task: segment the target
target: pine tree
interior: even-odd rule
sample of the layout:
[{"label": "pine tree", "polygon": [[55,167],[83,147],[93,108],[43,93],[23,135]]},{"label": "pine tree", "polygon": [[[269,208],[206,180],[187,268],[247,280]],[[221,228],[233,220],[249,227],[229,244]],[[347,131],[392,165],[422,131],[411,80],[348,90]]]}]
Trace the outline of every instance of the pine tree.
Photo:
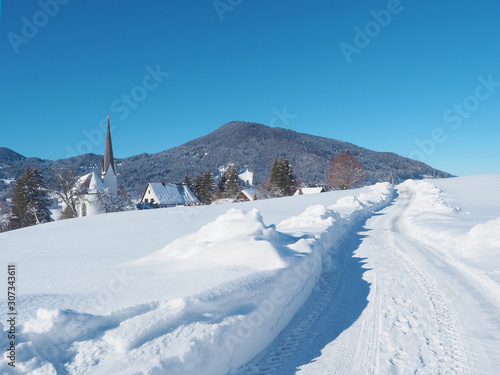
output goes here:
[{"label": "pine tree", "polygon": [[46,223],[52,221],[51,216],[52,214],[50,210],[51,203],[48,197],[48,190],[44,182],[43,176],[36,167],[32,172],[32,183],[34,194],[34,201],[33,199],[35,215],[37,223]]},{"label": "pine tree", "polygon": [[222,195],[224,193],[225,185],[227,179],[226,172],[227,174],[227,170],[221,177],[217,185],[218,186],[218,190],[221,194]]},{"label": "pine tree", "polygon": [[271,195],[276,197],[293,195],[296,184],[296,179],[293,173],[292,167],[290,164],[288,159],[284,158],[275,158],[271,171],[269,182],[269,187]]},{"label": "pine tree", "polygon": [[202,197],[201,201],[205,204],[211,204],[212,202],[212,195],[215,190],[215,184],[213,180],[213,176],[210,170],[206,170],[204,173],[202,181],[201,197]]},{"label": "pine tree", "polygon": [[231,198],[236,199],[240,195],[241,191],[241,186],[243,185],[243,181],[239,178],[238,173],[236,167],[233,165],[225,172],[226,180],[224,184],[223,198]]},{"label": "pine tree", "polygon": [[26,193],[27,187],[27,173],[31,173],[29,167],[27,167],[24,172],[20,175],[15,184],[13,193],[11,211],[9,225],[9,229],[17,229],[34,224],[28,221],[28,206],[29,206]]},{"label": "pine tree", "polygon": [[185,176],[184,177],[183,183],[190,189],[191,189],[191,181],[188,173],[186,172]]},{"label": "pine tree", "polygon": [[212,195],[215,190],[215,185],[213,180],[213,176],[210,170],[206,170],[203,175],[197,174],[192,182],[191,186],[191,190],[195,196],[199,199],[200,202],[204,204],[212,204]]},{"label": "pine tree", "polygon": [[196,197],[202,202],[202,190],[203,180],[202,176],[198,174],[194,178],[191,185],[191,190]]},{"label": "pine tree", "polygon": [[48,191],[44,183],[43,178],[37,168],[32,169],[28,166],[19,177],[14,188],[14,194],[12,200],[12,204],[10,222],[10,229],[17,229],[51,221],[50,202],[48,198]]},{"label": "pine tree", "polygon": [[269,191],[273,197],[279,197],[283,195],[279,187],[281,178],[280,175],[280,163],[277,157],[276,157],[273,163],[273,165],[271,169],[268,186],[269,186]]}]

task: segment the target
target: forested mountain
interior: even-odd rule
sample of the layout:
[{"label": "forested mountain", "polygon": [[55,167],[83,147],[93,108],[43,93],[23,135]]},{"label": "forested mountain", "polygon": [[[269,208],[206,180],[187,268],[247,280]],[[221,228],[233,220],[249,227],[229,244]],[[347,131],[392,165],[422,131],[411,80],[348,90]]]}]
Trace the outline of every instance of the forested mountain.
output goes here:
[{"label": "forested mountain", "polygon": [[[348,151],[364,164],[367,172],[366,184],[391,180],[391,170],[396,182],[410,178],[420,179],[425,176],[442,177],[451,177],[448,173],[437,170],[421,162],[415,161],[392,153],[372,151],[349,143],[327,138],[300,133],[288,129],[269,127],[261,124],[236,121],[226,124],[209,134],[186,143],[180,146],[155,154],[143,154],[118,160],[119,184],[135,195],[140,194],[148,182],[181,182],[186,172],[192,176],[209,168],[216,176],[219,169],[233,163],[240,169],[246,166],[255,173],[254,182],[258,183],[269,176],[273,162],[276,157],[287,157],[292,164],[295,174],[303,182],[325,183],[327,170],[331,159],[341,153]],[[82,174],[94,168],[100,168],[101,156],[89,154],[67,159],[52,161],[24,157],[3,147],[0,151],[0,165],[4,166],[1,178],[18,176],[26,165],[39,167],[48,180],[54,169],[67,167],[79,168]]]}]

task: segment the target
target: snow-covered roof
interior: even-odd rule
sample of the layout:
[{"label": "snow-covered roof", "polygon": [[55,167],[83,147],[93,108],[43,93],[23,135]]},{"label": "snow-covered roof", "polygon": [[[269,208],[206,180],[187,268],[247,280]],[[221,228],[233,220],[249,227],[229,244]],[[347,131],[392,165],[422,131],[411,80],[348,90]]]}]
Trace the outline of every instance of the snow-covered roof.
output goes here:
[{"label": "snow-covered roof", "polygon": [[93,172],[79,178],[76,184],[75,188],[84,190],[85,193],[90,194],[94,194],[100,191],[104,191],[107,187],[97,175],[95,172]]},{"label": "snow-covered roof", "polygon": [[186,204],[193,203],[199,203],[199,201],[196,197],[187,186],[183,185],[166,184],[158,183],[150,183],[149,185],[152,190],[158,201],[154,203],[161,205]]},{"label": "snow-covered roof", "polygon": [[180,191],[185,203],[200,203],[200,202],[196,196],[192,192],[187,185],[178,185],[177,187]]},{"label": "snow-covered roof", "polygon": [[248,199],[248,200],[252,201],[254,197],[254,193],[255,194],[257,195],[257,199],[266,199],[266,198],[259,190],[252,188],[248,188],[250,189],[246,189],[242,190],[242,192]]},{"label": "snow-covered roof", "polygon": [[222,199],[218,199],[212,202],[213,205],[225,204],[230,203],[234,203],[235,199],[233,198],[220,198]]},{"label": "snow-covered roof", "polygon": [[[16,180],[12,178],[8,178],[10,179],[0,179],[2,181],[7,185],[8,185],[12,184],[16,182]],[[1,167],[0,170],[1,172]]]},{"label": "snow-covered roof", "polygon": [[254,173],[249,170],[247,166],[246,168],[239,173],[238,176],[240,179],[249,185],[253,185],[253,181]]},{"label": "snow-covered roof", "polygon": [[[304,187],[302,188],[301,188],[303,196],[304,195],[315,194],[323,192],[325,190],[321,187]],[[299,195],[299,190],[297,190],[294,195]]]}]

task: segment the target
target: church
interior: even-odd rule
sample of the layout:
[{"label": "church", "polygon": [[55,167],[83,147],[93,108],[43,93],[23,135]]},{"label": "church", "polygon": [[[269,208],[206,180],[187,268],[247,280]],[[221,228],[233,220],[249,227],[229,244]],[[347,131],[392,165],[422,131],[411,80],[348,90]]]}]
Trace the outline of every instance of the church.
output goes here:
[{"label": "church", "polygon": [[107,131],[104,157],[102,161],[101,172],[99,177],[95,172],[90,173],[79,178],[74,189],[78,191],[76,198],[76,209],[78,217],[88,216],[103,213],[105,212],[97,194],[106,192],[114,196],[118,195],[118,188],[117,179],[118,175],[113,154],[109,117],[108,117]]}]

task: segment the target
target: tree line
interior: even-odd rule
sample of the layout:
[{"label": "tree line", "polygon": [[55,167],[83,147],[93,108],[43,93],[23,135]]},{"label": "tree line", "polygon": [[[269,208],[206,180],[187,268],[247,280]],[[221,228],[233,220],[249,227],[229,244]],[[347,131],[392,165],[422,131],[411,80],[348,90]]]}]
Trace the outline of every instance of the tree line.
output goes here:
[{"label": "tree line", "polygon": [[[50,188],[46,186],[44,179],[38,168],[27,167],[15,183],[10,207],[4,202],[0,202],[0,232],[53,221],[50,209],[51,205],[50,198],[57,198],[65,205],[61,215],[62,219],[77,217],[77,203],[81,203],[87,193],[84,187],[79,184],[79,177],[69,169],[53,176],[54,182]],[[216,181],[211,171],[207,170],[202,174],[195,175],[193,179],[186,173],[183,183],[188,186],[202,204],[210,204],[221,199],[238,200],[244,187],[244,182],[240,179],[235,165],[230,165],[220,178]],[[261,182],[257,188],[261,196],[268,198],[280,197],[293,195],[302,185],[294,173],[288,158],[275,158],[271,170],[269,178]],[[366,176],[364,166],[349,153],[343,153],[332,159],[328,171],[328,185],[333,189],[348,189],[359,186]],[[114,212],[134,209],[132,201],[125,190],[120,190],[118,196],[113,196],[106,191],[97,193],[97,198],[105,212]],[[252,199],[258,199],[256,193]]]},{"label": "tree line", "polygon": [[[227,199],[235,201],[239,199],[244,188],[244,182],[240,179],[235,165],[230,165],[220,178],[216,181],[211,171],[207,170],[202,174],[198,174],[192,180],[188,174],[185,175],[183,183],[188,186],[195,196],[204,204],[210,204],[216,201]],[[269,178],[262,182],[257,188],[260,191],[260,195],[268,198],[294,195],[297,185],[297,179],[293,173],[293,169],[288,159],[284,158],[275,158]],[[257,199],[257,195],[254,193],[253,200]]]}]

